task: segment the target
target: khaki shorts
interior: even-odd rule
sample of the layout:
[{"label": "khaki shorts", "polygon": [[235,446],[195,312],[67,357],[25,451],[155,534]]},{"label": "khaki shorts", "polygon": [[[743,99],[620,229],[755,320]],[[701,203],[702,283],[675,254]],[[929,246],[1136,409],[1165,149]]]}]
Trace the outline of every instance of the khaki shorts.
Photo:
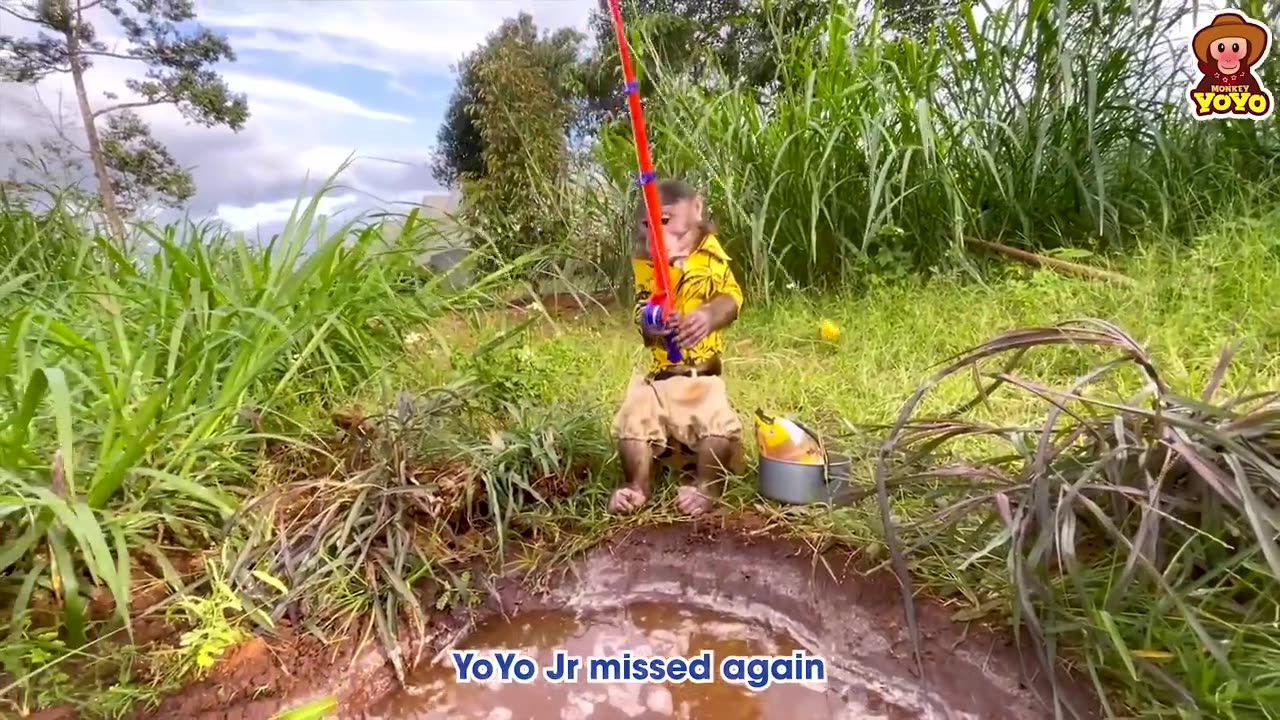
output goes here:
[{"label": "khaki shorts", "polygon": [[615,440],[644,440],[658,447],[672,447],[673,441],[693,450],[701,439],[708,437],[719,437],[741,441],[743,425],[729,402],[724,380],[717,376],[688,377],[676,376],[653,382],[643,376],[634,376],[628,386],[621,406],[613,419],[611,433]]}]

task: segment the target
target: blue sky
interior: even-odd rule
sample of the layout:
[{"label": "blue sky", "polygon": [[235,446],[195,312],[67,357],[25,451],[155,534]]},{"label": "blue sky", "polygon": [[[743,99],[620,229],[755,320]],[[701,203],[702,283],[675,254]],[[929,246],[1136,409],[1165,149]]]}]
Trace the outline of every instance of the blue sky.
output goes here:
[{"label": "blue sky", "polygon": [[[430,175],[428,162],[438,127],[454,82],[451,65],[476,46],[506,18],[527,10],[543,28],[570,26],[583,29],[597,0],[253,0],[196,0],[200,23],[228,37],[239,59],[222,70],[232,89],[248,94],[251,117],[243,132],[188,126],[171,107],[148,108],[142,113],[181,164],[192,168],[199,189],[190,210],[196,216],[216,214],[240,229],[277,226],[299,195],[313,190],[351,154],[358,156],[326,203],[326,210],[358,210],[398,201],[420,201],[425,194],[440,190]],[[60,128],[69,138],[83,138],[67,77],[54,77],[34,88],[0,85],[0,137],[36,140]],[[97,108],[108,102],[102,94],[110,90],[128,98],[122,82],[140,73],[126,62],[104,60],[86,74],[92,102]],[[29,36],[36,28],[0,14],[0,32]],[[109,19],[93,14],[101,37],[114,44],[120,33]]]}]

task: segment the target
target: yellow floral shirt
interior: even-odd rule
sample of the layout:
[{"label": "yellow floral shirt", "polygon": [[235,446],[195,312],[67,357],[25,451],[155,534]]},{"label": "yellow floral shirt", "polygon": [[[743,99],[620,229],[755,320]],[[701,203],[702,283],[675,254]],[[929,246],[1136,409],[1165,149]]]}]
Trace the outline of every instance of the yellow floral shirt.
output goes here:
[{"label": "yellow floral shirt", "polygon": [[[719,294],[727,294],[734,299],[740,311],[744,300],[742,291],[729,265],[729,257],[714,234],[709,234],[702,241],[697,249],[685,260],[683,268],[673,266],[669,268],[670,286],[674,295],[673,309],[683,315],[688,313]],[[642,309],[654,291],[654,262],[644,258],[632,258],[635,282],[636,298],[633,310],[634,321],[639,325]],[[682,348],[683,364],[696,364],[721,354],[724,349],[724,330],[715,330],[693,348]],[[651,370],[655,372],[674,365],[668,360],[664,343],[660,338],[646,341],[651,353]]]}]

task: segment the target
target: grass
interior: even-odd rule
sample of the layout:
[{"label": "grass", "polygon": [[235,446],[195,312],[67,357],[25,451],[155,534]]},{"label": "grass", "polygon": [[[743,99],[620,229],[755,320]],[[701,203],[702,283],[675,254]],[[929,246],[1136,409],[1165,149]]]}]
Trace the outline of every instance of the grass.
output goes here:
[{"label": "grass", "polygon": [[[1040,654],[1063,655],[1110,692],[1113,713],[1125,707],[1151,718],[1175,713],[1181,703],[1214,717],[1269,717],[1277,689],[1268,666],[1280,659],[1275,627],[1277,574],[1263,550],[1275,535],[1236,502],[1188,518],[1185,503],[1199,501],[1194,480],[1174,478],[1153,491],[1138,474],[1134,489],[1156,493],[1155,505],[1134,497],[1128,509],[1106,502],[1116,487],[1096,477],[1073,501],[1059,494],[1081,471],[1041,473],[1058,508],[1052,511],[1071,540],[1028,535],[1017,549],[993,525],[992,488],[970,477],[985,469],[1011,477],[1003,491],[1014,512],[1035,507],[1024,480],[1051,405],[1035,392],[995,392],[973,403],[974,379],[967,371],[931,387],[913,417],[936,417],[967,403],[976,407],[961,419],[976,429],[950,441],[926,429],[902,440],[899,450],[915,460],[894,462],[894,483],[915,482],[892,492],[892,518],[910,552],[914,581],[926,594],[943,598],[961,620],[1015,621]],[[1229,221],[1184,248],[1154,244],[1115,266],[1135,281],[1129,288],[1019,267],[989,268],[986,284],[942,278],[910,284],[886,284],[859,295],[791,298],[749,310],[733,331],[727,364],[731,399],[744,417],[757,407],[798,417],[845,442],[863,464],[858,480],[863,498],[873,497],[877,446],[915,388],[938,369],[938,363],[1007,331],[1087,317],[1104,318],[1130,334],[1162,382],[1167,418],[1210,467],[1234,468],[1217,443],[1256,442],[1228,429],[1229,399],[1251,390],[1280,389],[1280,337],[1273,324],[1272,279],[1280,269],[1279,216]],[[499,354],[520,371],[520,385],[508,388],[510,401],[583,408],[595,415],[596,432],[603,435],[618,394],[642,356],[626,316],[588,313],[544,324],[543,337],[530,337]],[[1095,381],[1078,414],[1098,426],[1122,423],[1129,441],[1106,451],[1093,446],[1054,461],[1113,477],[1110,464],[1153,463],[1167,443],[1142,424],[1151,412],[1130,399],[1148,383],[1144,373],[1121,367]],[[886,561],[882,518],[868,501],[834,513],[808,508],[782,509],[763,506],[745,483],[728,493],[731,509],[753,508],[773,518],[776,531],[803,538],[815,547],[842,541]],[[603,501],[616,470],[565,508],[543,510],[544,523],[572,530],[578,548],[617,524],[673,521],[668,496],[634,519],[617,521],[603,514]],[[1013,376],[1024,387],[1067,388],[1111,355],[1084,346],[1029,352]],[[1275,501],[1274,410],[1256,409],[1253,421],[1237,420],[1261,446],[1239,452],[1262,505],[1250,505],[1265,519]],[[455,325],[451,336],[473,343],[522,320],[517,314],[484,314]],[[1159,537],[1163,554],[1135,576],[1128,546],[1140,528]],[[827,318],[844,329],[836,342],[820,340],[817,325]],[[442,358],[428,351],[416,356],[415,372],[430,374]],[[1101,531],[1089,521],[1100,507],[1117,517],[1111,531]],[[1015,590],[1031,574],[1047,585],[1019,601]],[[1234,362],[1220,367],[1223,350],[1234,348]],[[1223,536],[1186,528],[1223,526]],[[1215,386],[1209,405],[1201,391]],[[955,479],[956,462],[968,471]],[[1065,575],[1058,562],[1074,563]]]},{"label": "grass", "polygon": [[[876,478],[882,517],[891,518],[890,490],[926,487],[942,508],[928,517],[904,523],[912,530],[928,529],[916,546],[942,545],[971,553],[955,569],[960,573],[1005,547],[1005,558],[986,571],[1012,577],[1015,630],[1027,633],[1045,668],[1056,664],[1064,640],[1085,651],[1084,666],[1101,690],[1119,659],[1131,680],[1154,679],[1176,696],[1219,717],[1274,706],[1276,689],[1253,682],[1268,675],[1275,643],[1263,623],[1237,624],[1235,614],[1254,620],[1275,613],[1270,587],[1280,575],[1280,553],[1274,541],[1280,525],[1274,516],[1280,435],[1274,428],[1279,392],[1253,393],[1222,399],[1216,396],[1235,348],[1225,350],[1199,396],[1180,395],[1164,382],[1155,360],[1128,334],[1108,322],[1091,320],[1013,331],[992,339],[940,370],[909,400],[885,444]],[[926,423],[908,423],[919,398],[951,374],[977,370],[980,361],[1003,353],[1014,356],[1005,367],[982,377],[996,382],[978,389],[966,407],[976,407],[1009,385],[1042,403],[1047,418],[1041,427],[961,420],[956,412]],[[1056,345],[1095,346],[1120,350],[1122,355],[1065,384],[1041,382],[1018,371],[1017,359],[1028,350]],[[1145,380],[1143,391],[1128,402],[1093,395],[1091,385],[1127,364],[1139,368]],[[1150,661],[1173,662],[1195,687],[1221,672],[1244,683],[1221,690],[1208,702],[1198,700],[1185,683]],[[885,522],[914,634],[911,581],[895,522]],[[951,446],[968,446],[974,438],[1002,440],[1006,447],[983,458]],[[1126,645],[1127,632],[1146,640],[1146,646]],[[1116,553],[1099,565],[1100,546]],[[1220,593],[1220,604],[1201,600]],[[947,494],[960,496],[948,505]]]},{"label": "grass", "polygon": [[[22,708],[74,696],[64,664],[85,651],[117,669],[130,644],[107,649],[102,632],[129,633],[130,603],[111,602],[116,622],[87,608],[100,586],[116,598],[132,595],[142,566],[161,566],[186,623],[185,645],[131,661],[138,671],[113,686],[112,709],[135,703],[207,667],[246,629],[270,630],[285,616],[324,636],[371,638],[392,646],[401,626],[420,633],[429,604],[413,588],[432,587],[439,606],[472,601],[484,584],[459,572],[468,562],[486,558],[526,569],[556,565],[623,524],[673,520],[668,497],[628,520],[607,517],[602,508],[616,478],[606,437],[608,415],[641,355],[626,315],[589,312],[580,317],[466,309],[479,293],[451,297],[429,284],[388,292],[395,257],[377,259],[368,229],[348,248],[345,229],[304,259],[285,246],[266,257],[197,234],[184,245],[166,238],[148,270],[124,266],[97,247],[70,253],[80,263],[108,263],[59,292],[31,294],[18,275],[8,378],[15,408],[5,430],[7,590],[15,597],[5,658]],[[1271,321],[1280,215],[1229,220],[1189,247],[1154,241],[1114,266],[1135,280],[1131,287],[1071,279],[1018,266],[990,265],[981,284],[960,276],[872,284],[865,292],[842,295],[794,295],[767,305],[752,303],[733,332],[727,364],[732,402],[745,414],[757,407],[799,417],[845,443],[861,461],[864,494],[870,494],[878,443],[907,396],[943,360],[1013,328],[1050,325],[1071,317],[1103,317],[1131,333],[1159,367],[1163,383],[1192,395],[1214,381],[1221,396],[1280,385],[1280,338]],[[1265,620],[1266,593],[1244,610],[1186,580],[1191,604],[1219,637],[1228,625],[1241,640],[1219,654],[1234,671],[1225,675],[1177,616],[1143,611],[1153,596],[1136,594],[1120,608],[1103,589],[1115,578],[1091,563],[1084,594],[1060,586],[1027,607],[1014,605],[1009,572],[993,558],[989,522],[955,515],[947,542],[919,543],[938,531],[936,497],[895,491],[892,515],[908,545],[915,581],[968,617],[996,621],[1016,607],[1034,614],[1056,644],[1126,705],[1159,714],[1187,694],[1220,716],[1250,717],[1268,704],[1265,664],[1241,661],[1238,652],[1264,659],[1276,636]],[[729,508],[764,511],[778,531],[813,543],[850,542],[883,559],[885,524],[868,502],[840,511],[762,506],[745,483],[729,492]],[[1045,403],[1033,394],[991,394],[967,419],[1012,428],[1044,423]],[[1097,357],[1066,349],[1029,355],[1020,374],[1060,388],[1093,366]],[[927,394],[919,412],[935,416],[965,403],[973,392],[972,377],[951,377]],[[990,437],[964,440],[922,464],[1000,456]],[[1231,559],[1230,581],[1265,587],[1276,580],[1252,555]],[[387,408],[347,422],[337,440],[319,424],[352,402]],[[187,579],[172,567],[175,555],[220,547],[205,571]],[[1101,389],[1123,398],[1142,387],[1141,374],[1117,372]],[[1239,338],[1235,364],[1214,380],[1221,349]],[[836,341],[820,340],[817,325],[826,318],[844,330]],[[1176,681],[1150,684],[1134,665]],[[38,610],[50,608],[60,616],[33,625]],[[124,463],[124,479],[95,492]],[[423,389],[394,400],[393,387]],[[315,221],[301,217],[298,237]]]},{"label": "grass", "polygon": [[[768,305],[748,304],[744,317],[734,328],[727,363],[734,378],[730,397],[739,408],[783,408],[829,425],[841,417],[855,423],[883,423],[894,417],[911,390],[943,359],[985,341],[1001,329],[1053,323],[1067,315],[1104,317],[1135,333],[1162,362],[1173,384],[1193,386],[1206,383],[1222,348],[1238,336],[1246,338],[1241,353],[1255,377],[1229,374],[1228,387],[1273,380],[1280,374],[1280,361],[1274,354],[1280,338],[1269,317],[1275,304],[1270,287],[1277,263],[1271,220],[1243,219],[1229,223],[1186,251],[1154,245],[1119,267],[1137,282],[1130,288],[1064,278],[1049,271],[1032,271],[1017,265],[979,285],[963,277],[888,284],[854,295],[796,295]],[[540,401],[611,404],[642,356],[625,317],[587,315],[585,321],[551,320],[551,337],[511,346],[504,356],[509,368],[524,367],[519,390]],[[454,325],[463,335],[484,337],[523,319],[483,315]],[[1037,369],[1065,377],[1081,365],[1062,359],[1045,359]],[[818,337],[820,320],[833,319],[843,332],[834,344]],[[966,386],[961,384],[934,400],[938,411],[961,399]],[[831,382],[813,382],[826,375]]]},{"label": "grass", "polygon": [[450,310],[474,301],[501,273],[462,293],[447,292],[417,270],[411,252],[432,229],[412,216],[388,243],[381,225],[326,227],[313,202],[300,204],[278,241],[263,249],[203,226],[153,231],[157,252],[139,263],[125,258],[58,209],[45,215],[9,210],[0,216],[0,247],[6,260],[0,297],[6,327],[0,361],[0,392],[6,412],[0,431],[0,496],[3,500],[2,553],[9,637],[3,659],[18,708],[30,708],[32,699],[20,687],[29,675],[112,638],[132,637],[136,589],[147,567],[178,591],[192,589],[172,567],[174,555],[200,552],[222,541],[222,526],[255,486],[254,442],[283,410],[351,395],[372,382],[403,352],[402,336]]},{"label": "grass", "polygon": [[[1272,718],[1277,704],[1276,415],[1240,393],[1280,388],[1275,278],[1280,276],[1280,216],[1274,212],[1275,122],[1194,124],[1178,111],[1166,39],[1190,4],[1064,1],[964,6],[929,35],[895,37],[841,2],[813,33],[777,42],[783,70],[767,101],[737,86],[697,87],[663,70],[638,36],[638,54],[656,88],[649,117],[661,169],[701,183],[749,295],[726,359],[731,398],[744,417],[756,407],[804,419],[855,455],[863,501],[842,509],[770,507],[743,481],[729,489],[727,509],[765,514],[771,529],[818,546],[841,542],[910,573],[913,586],[954,608],[958,620],[1013,625],[1045,661],[1066,660],[1104,689],[1116,715]],[[618,478],[605,430],[619,394],[642,354],[622,313],[574,316],[491,310],[516,275],[549,283],[586,271],[627,286],[624,180],[635,168],[627,134],[607,127],[579,185],[560,178],[530,177],[536,207],[582,233],[524,258],[490,258],[477,285],[458,292],[419,271],[412,258],[438,231],[420,218],[331,226],[304,202],[274,244],[263,249],[209,226],[147,228],[157,252],[142,260],[122,257],[66,210],[0,212],[0,607],[10,608],[0,645],[0,699],[17,714],[61,702],[115,717],[206,671],[242,637],[290,623],[327,639],[381,642],[402,675],[411,661],[393,654],[398,636],[421,632],[431,608],[475,603],[493,570],[554,568],[622,526],[673,520],[668,489],[634,518],[607,517],[604,502]],[[1105,266],[1132,277],[1132,287],[1075,280],[972,252],[967,239],[995,240]],[[955,373],[922,386],[944,362],[973,348],[1002,349],[1025,342],[1016,366],[962,360]],[[509,217],[466,228],[482,248],[522,246]],[[1072,386],[1119,346],[1129,355],[1083,390]],[[166,638],[143,640],[158,617],[173,621]],[[835,342],[818,339],[822,319],[844,328]],[[1059,325],[1076,318],[1103,318],[1109,325]],[[974,397],[983,377],[1005,385]]]},{"label": "grass", "polygon": [[[7,390],[17,411],[4,424],[6,592],[14,601],[3,655],[16,710],[69,700],[112,716],[205,671],[246,632],[270,631],[283,618],[323,637],[393,644],[405,632],[421,632],[431,606],[469,605],[486,592],[487,578],[466,570],[476,560],[507,569],[554,568],[621,526],[674,520],[668,489],[635,518],[611,518],[603,510],[617,477],[605,431],[612,408],[642,355],[625,314],[476,310],[480,290],[453,295],[415,276],[372,243],[376,228],[342,228],[305,257],[283,246],[264,256],[208,234],[164,241],[148,267],[125,265],[97,245],[40,256],[56,267],[93,264],[48,292],[34,293],[21,273],[11,284]],[[917,586],[953,607],[960,619],[1030,627],[1044,655],[1062,656],[1107,689],[1114,705],[1156,718],[1191,702],[1214,717],[1265,717],[1273,698],[1275,580],[1261,542],[1227,551],[1211,536],[1162,531],[1203,574],[1145,583],[1119,600],[1111,590],[1130,551],[1083,525],[1074,528],[1080,543],[1104,541],[1068,575],[1000,539],[985,485],[903,486],[961,459],[1016,474],[1020,434],[975,431],[914,455],[928,433],[906,437],[894,459],[889,524],[871,502],[878,446],[909,395],[942,361],[1007,331],[1081,317],[1103,317],[1134,336],[1168,388],[1191,398],[1213,383],[1218,398],[1280,386],[1280,337],[1271,321],[1280,215],[1232,218],[1189,245],[1150,239],[1112,267],[1134,279],[1132,286],[1102,284],[995,262],[982,263],[982,281],[961,275],[868,283],[867,290],[839,295],[794,294],[767,304],[751,302],[733,333],[727,364],[732,402],[745,415],[757,407],[802,418],[857,456],[863,502],[840,510],[771,507],[740,482],[727,495],[728,512],[760,512],[774,531],[822,547],[834,542],[858,546],[866,558],[889,561],[886,527],[896,527]],[[992,393],[964,416],[973,428],[1043,428],[1047,406],[1036,393]],[[1065,348],[1028,354],[1016,376],[1061,389],[1094,366],[1101,355]],[[975,380],[964,372],[930,389],[916,415],[939,416],[971,399]],[[1140,418],[1096,404],[1109,396],[1125,400],[1144,385],[1142,373],[1115,372],[1097,384],[1093,416]],[[132,626],[162,612],[177,620],[176,644],[142,647],[127,641]],[[1267,537],[1248,516],[1219,509],[1215,517],[1238,538]],[[1203,429],[1225,406],[1215,415],[1190,405],[1195,447],[1210,452]],[[151,608],[114,600],[156,583],[166,586]],[[1002,490],[1012,512],[1039,507],[1021,483]],[[1116,524],[1123,538],[1150,513],[1137,505]],[[1018,595],[1020,572],[1045,578],[1034,597]],[[85,667],[106,690],[86,688],[70,679]],[[818,338],[824,318],[844,329],[835,342]],[[1236,340],[1235,363],[1218,373],[1221,350]],[[295,237],[313,237],[320,223],[303,215]],[[33,217],[9,216],[26,232],[44,230]],[[1098,455],[1083,451],[1061,462],[1096,463]]]}]

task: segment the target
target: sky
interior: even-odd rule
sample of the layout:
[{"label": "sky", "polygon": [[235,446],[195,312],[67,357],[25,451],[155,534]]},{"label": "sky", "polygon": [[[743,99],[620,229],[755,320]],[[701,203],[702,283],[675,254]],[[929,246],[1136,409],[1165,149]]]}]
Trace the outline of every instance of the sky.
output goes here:
[{"label": "sky", "polygon": [[[188,124],[169,106],[146,108],[141,113],[178,162],[192,170],[198,191],[190,205],[191,217],[218,216],[239,230],[279,228],[301,194],[311,195],[353,153],[357,158],[322,205],[323,212],[374,207],[397,201],[420,202],[426,194],[442,192],[429,171],[430,152],[455,80],[451,66],[478,45],[508,17],[529,11],[540,28],[573,27],[584,30],[596,0],[196,0],[199,23],[228,37],[239,58],[220,69],[231,89],[247,94],[251,117],[241,132]],[[60,124],[77,140],[82,139],[70,76],[54,76],[33,87],[0,83],[0,140],[36,140]],[[129,98],[123,81],[140,73],[137,64],[104,58],[85,74],[93,105],[106,104],[105,91]],[[0,34],[35,35],[36,28],[0,12]],[[110,44],[118,43],[119,31],[109,19],[98,23],[99,36]],[[0,157],[0,176],[7,175],[12,158]]]}]

